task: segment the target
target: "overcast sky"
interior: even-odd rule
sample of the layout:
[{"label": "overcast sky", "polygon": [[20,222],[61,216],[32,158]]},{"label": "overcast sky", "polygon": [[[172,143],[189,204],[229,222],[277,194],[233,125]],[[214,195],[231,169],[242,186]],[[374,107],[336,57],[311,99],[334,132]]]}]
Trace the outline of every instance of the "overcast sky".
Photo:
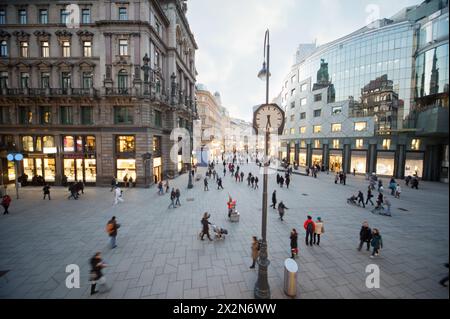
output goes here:
[{"label": "overcast sky", "polygon": [[265,102],[265,84],[256,77],[262,66],[264,33],[266,29],[270,28],[271,52],[271,82],[270,99],[274,98],[280,91],[283,79],[292,65],[295,52],[299,43],[310,43],[317,39],[318,45],[326,43],[357,30],[377,15],[382,18],[392,16],[404,7],[421,3],[421,0],[251,0],[188,0],[188,19],[199,48],[196,54],[196,67],[198,72],[197,83],[205,84],[211,92],[220,91],[223,104],[229,111],[231,116],[251,121],[253,106]]}]

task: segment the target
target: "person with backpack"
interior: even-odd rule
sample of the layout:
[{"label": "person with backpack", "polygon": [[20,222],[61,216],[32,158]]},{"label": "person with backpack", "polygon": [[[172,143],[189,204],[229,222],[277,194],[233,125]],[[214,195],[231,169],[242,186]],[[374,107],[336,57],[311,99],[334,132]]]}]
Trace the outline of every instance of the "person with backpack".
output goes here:
[{"label": "person with backpack", "polygon": [[378,229],[376,228],[374,228],[372,235],[371,246],[373,247],[373,251],[371,256],[370,257],[370,258],[374,258],[375,256],[379,256],[380,251],[383,247],[383,244],[382,237]]},{"label": "person with backpack", "polygon": [[90,294],[93,295],[99,292],[95,290],[97,283],[100,284],[105,284],[106,280],[104,276],[103,277],[102,269],[108,266],[102,261],[101,254],[102,253],[98,252],[90,259],[91,270],[90,275],[91,286],[91,290]]},{"label": "person with backpack", "polygon": [[305,240],[306,246],[311,245],[309,246],[313,246],[313,237],[315,230],[315,226],[314,221],[313,221],[311,216],[309,215],[308,214],[307,219],[304,223],[304,228],[306,232],[306,235]]},{"label": "person with backpack", "polygon": [[281,222],[282,220],[283,222],[283,217],[285,213],[285,210],[288,209],[283,202],[284,201],[281,201],[278,206],[278,210]]},{"label": "person with backpack", "polygon": [[251,249],[253,264],[248,268],[253,269],[255,268],[257,259],[259,255],[260,245],[258,240],[256,236],[253,236],[252,238],[252,242]]},{"label": "person with backpack", "polygon": [[47,183],[43,188],[43,200],[45,200],[48,195],[48,199],[51,200],[50,193],[50,187]]},{"label": "person with backpack", "polygon": [[367,246],[367,251],[371,250],[370,249],[370,244],[372,237],[372,231],[367,221],[364,221],[361,228],[360,233],[360,243],[358,249],[360,252],[363,246],[365,242]]},{"label": "person with backpack", "polygon": [[324,232],[324,224],[321,218],[322,217],[317,217],[317,219],[315,223],[314,231],[314,235],[313,244],[316,244],[316,242],[319,247],[320,245],[320,240],[321,236]]},{"label": "person with backpack", "polygon": [[120,229],[120,223],[119,225],[116,221],[116,217],[114,215],[111,220],[109,220],[106,226],[106,230],[110,238],[111,249],[113,249],[117,247],[116,243],[116,239],[118,232],[119,227]]},{"label": "person with backpack", "polygon": [[290,240],[291,254],[291,258],[294,259],[295,259],[298,254],[298,234],[295,228],[293,228],[290,235]]},{"label": "person with backpack", "polygon": [[10,196],[7,194],[5,194],[2,198],[1,206],[2,205],[4,209],[4,211],[3,215],[9,214],[9,211],[8,211],[10,204],[12,200]]},{"label": "person with backpack", "polygon": [[176,200],[175,205],[181,206],[180,199],[180,190],[177,188],[175,192],[175,194]]}]

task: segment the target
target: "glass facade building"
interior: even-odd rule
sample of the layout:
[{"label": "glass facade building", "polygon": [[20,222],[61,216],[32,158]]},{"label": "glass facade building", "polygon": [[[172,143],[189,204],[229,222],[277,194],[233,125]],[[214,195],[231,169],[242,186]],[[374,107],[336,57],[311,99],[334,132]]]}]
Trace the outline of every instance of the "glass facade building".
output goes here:
[{"label": "glass facade building", "polygon": [[[448,65],[448,0],[431,0],[414,7],[406,8],[389,19],[381,19],[346,36],[311,50],[309,45],[299,45],[299,51],[308,46],[308,52],[297,52],[296,62],[286,76],[277,102],[286,110],[286,122],[280,156],[290,162],[295,162],[301,166],[317,165],[326,170],[341,170],[363,174],[372,173],[400,178],[413,174],[428,180],[448,181],[448,159],[441,157],[448,153],[448,121],[442,120],[444,116],[448,119],[449,70]],[[422,112],[439,107],[442,115],[426,114]],[[440,168],[436,168],[436,158],[442,159]],[[431,149],[431,144],[438,144],[437,149]],[[419,141],[415,147],[413,141]]]}]

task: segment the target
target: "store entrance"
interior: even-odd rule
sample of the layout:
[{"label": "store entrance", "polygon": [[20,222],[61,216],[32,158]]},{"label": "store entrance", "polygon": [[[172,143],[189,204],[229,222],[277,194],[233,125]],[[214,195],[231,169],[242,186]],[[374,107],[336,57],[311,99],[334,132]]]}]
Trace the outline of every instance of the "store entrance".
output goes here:
[{"label": "store entrance", "polygon": [[336,172],[340,172],[342,169],[342,155],[332,154],[330,154],[329,162],[330,168],[329,166],[330,171]]},{"label": "store entrance", "polygon": [[48,158],[40,157],[32,158],[28,157],[23,159],[23,173],[27,175],[27,182],[35,185],[46,183],[51,183],[55,182],[56,170],[56,163],[55,158]]}]

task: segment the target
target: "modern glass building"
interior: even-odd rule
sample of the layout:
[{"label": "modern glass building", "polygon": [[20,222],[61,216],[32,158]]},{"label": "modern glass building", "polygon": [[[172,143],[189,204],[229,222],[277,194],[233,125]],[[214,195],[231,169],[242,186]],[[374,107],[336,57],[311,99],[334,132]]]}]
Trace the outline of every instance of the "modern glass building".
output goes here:
[{"label": "modern glass building", "polygon": [[[304,59],[298,59],[285,79],[278,99],[286,112],[286,124],[280,156],[301,166],[319,165],[326,169],[362,173],[373,173],[401,178],[415,174],[429,180],[445,180],[445,172],[437,173],[442,168],[434,168],[437,162],[445,166],[445,150],[448,155],[448,117],[447,122],[447,132],[436,141],[436,132],[426,135],[419,127],[422,120],[420,113],[437,105],[443,110],[448,111],[448,1],[431,0],[417,6],[406,8],[391,18],[379,20],[336,41],[320,46],[306,54],[296,53]],[[430,142],[440,144],[431,161],[428,154]]]}]

